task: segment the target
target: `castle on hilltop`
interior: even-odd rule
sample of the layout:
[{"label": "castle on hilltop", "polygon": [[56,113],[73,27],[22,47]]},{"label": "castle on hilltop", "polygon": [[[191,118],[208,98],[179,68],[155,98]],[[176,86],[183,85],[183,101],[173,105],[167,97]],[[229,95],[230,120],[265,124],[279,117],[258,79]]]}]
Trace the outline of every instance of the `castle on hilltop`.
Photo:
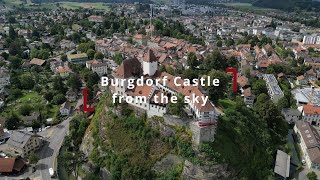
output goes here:
[{"label": "castle on hilltop", "polygon": [[[192,101],[193,95],[200,96],[205,96],[200,87],[192,86],[176,86],[174,82],[174,76],[165,72],[160,73],[158,70],[158,60],[152,50],[148,49],[144,56],[139,59],[135,57],[124,60],[121,65],[117,68],[113,74],[114,79],[120,81],[125,78],[126,80],[123,86],[119,84],[110,88],[112,92],[124,97],[130,96],[137,101],[128,104],[130,105],[143,110],[146,112],[148,117],[157,116],[163,117],[167,112],[167,107],[168,103],[160,103],[155,101],[154,96],[169,96],[181,94],[190,98],[191,102],[186,106],[185,110],[190,117],[194,120],[191,124],[196,129],[203,128],[210,129],[208,138],[203,139],[201,134],[198,138],[201,138],[195,141],[199,142],[203,140],[213,139],[212,137],[215,132],[215,128],[217,124],[217,118],[219,114],[211,101],[204,102],[199,97],[199,102],[193,103]],[[142,75],[146,79],[152,79],[157,80],[161,83],[150,86],[145,84],[142,86],[136,86],[132,89],[128,88],[127,79],[139,79]],[[147,98],[147,102],[142,102],[137,99],[142,96]],[[167,83],[162,83],[163,76],[167,76]]]}]

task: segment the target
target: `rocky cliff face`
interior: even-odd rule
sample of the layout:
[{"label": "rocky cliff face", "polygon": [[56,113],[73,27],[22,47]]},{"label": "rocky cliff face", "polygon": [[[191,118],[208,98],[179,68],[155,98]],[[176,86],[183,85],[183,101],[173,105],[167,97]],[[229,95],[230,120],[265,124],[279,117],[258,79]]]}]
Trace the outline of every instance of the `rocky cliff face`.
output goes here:
[{"label": "rocky cliff face", "polygon": [[[121,114],[117,108],[109,108],[104,104],[96,115],[86,131],[80,149],[89,158],[91,153],[101,157],[106,158],[108,152],[117,153],[119,154],[124,153],[129,150],[135,151],[136,155],[140,154],[140,150],[134,149],[135,145],[129,143],[127,147],[115,148],[126,142],[128,138],[136,137],[132,136],[132,130],[130,130],[131,126],[124,129],[125,125],[120,120]],[[158,174],[165,175],[167,174],[177,167],[181,167],[178,176],[185,180],[202,179],[200,180],[224,179],[228,178],[229,174],[225,165],[222,165],[203,163],[208,165],[200,165],[194,164],[184,158],[179,154],[177,149],[169,146],[158,138],[160,140],[154,140],[157,138],[148,139],[152,143],[148,146],[153,150],[148,154],[152,154],[151,152],[158,152],[148,158],[150,162],[147,167],[148,167]],[[182,127],[187,127],[188,121],[180,118],[169,116],[170,117],[158,118],[149,118],[147,121],[147,126],[143,128],[151,128],[159,132],[159,136],[163,138],[168,138],[178,136],[182,138],[186,137],[186,135],[181,133]],[[109,179],[111,176],[111,172],[105,167],[100,168],[100,176],[104,179]],[[84,169],[87,169],[89,173],[94,167],[94,163],[90,161],[85,165]],[[107,145],[113,151],[104,151],[100,145]],[[119,143],[119,137],[114,142],[114,133],[118,133],[117,137],[122,135],[120,144]],[[94,139],[98,137],[103,143],[97,146],[97,141]],[[206,158],[201,158],[201,162],[206,162]],[[117,120],[113,119],[112,116],[118,116]],[[140,167],[140,163],[136,163],[136,167]],[[191,135],[191,131],[187,131],[187,134]],[[158,149],[164,149],[167,148],[164,152]],[[118,134],[119,130],[124,133]],[[110,116],[109,111],[113,111]],[[155,159],[155,155],[160,156]],[[163,146],[154,146],[158,144]],[[137,113],[136,116],[141,118]],[[136,141],[139,145],[140,141]],[[161,157],[158,153],[162,153]]]},{"label": "rocky cliff face", "polygon": [[182,171],[182,176],[184,180],[200,180],[198,179],[205,180],[214,180],[218,179],[220,180],[229,179],[227,178],[231,175],[230,174],[227,170],[227,166],[218,164],[219,165],[205,165],[201,166],[199,165],[195,165],[190,162],[186,160],[184,164],[183,173]]}]

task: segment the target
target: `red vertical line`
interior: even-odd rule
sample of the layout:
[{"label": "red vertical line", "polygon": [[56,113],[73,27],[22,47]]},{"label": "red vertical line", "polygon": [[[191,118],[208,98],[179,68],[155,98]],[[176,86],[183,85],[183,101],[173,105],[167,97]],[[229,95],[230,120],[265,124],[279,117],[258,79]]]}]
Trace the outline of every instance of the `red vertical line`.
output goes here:
[{"label": "red vertical line", "polygon": [[94,108],[89,108],[87,104],[87,90],[86,86],[83,90],[83,107],[84,105],[83,110],[85,112],[93,112],[94,110]]},{"label": "red vertical line", "polygon": [[233,73],[233,92],[237,92],[238,88],[237,90],[237,69],[233,68],[228,68],[227,67],[226,72],[230,72]]}]

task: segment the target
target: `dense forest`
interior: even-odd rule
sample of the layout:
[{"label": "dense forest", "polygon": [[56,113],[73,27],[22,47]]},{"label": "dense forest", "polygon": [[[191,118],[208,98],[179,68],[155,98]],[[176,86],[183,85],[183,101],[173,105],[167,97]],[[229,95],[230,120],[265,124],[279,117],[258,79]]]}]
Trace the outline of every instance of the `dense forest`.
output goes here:
[{"label": "dense forest", "polygon": [[46,3],[63,2],[67,2],[65,1],[70,2],[97,2],[114,3],[132,3],[136,2],[145,3],[153,3],[149,0],[30,0],[34,3],[38,3],[38,4],[42,3]]},{"label": "dense forest", "polygon": [[278,9],[290,11],[299,8],[297,9],[310,10],[315,10],[315,8],[319,9],[320,7],[320,2],[316,1],[308,0],[240,0],[240,2],[248,3],[252,3],[254,6],[268,8]]}]

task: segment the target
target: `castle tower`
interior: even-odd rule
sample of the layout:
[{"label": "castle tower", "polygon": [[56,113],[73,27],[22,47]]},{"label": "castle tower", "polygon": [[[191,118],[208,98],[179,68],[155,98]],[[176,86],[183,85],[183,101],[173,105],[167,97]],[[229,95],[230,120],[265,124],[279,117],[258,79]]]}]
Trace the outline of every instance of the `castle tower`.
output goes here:
[{"label": "castle tower", "polygon": [[158,64],[156,56],[155,56],[153,51],[150,48],[144,56],[143,59],[143,75],[146,75],[153,76],[157,70],[158,66]]}]

